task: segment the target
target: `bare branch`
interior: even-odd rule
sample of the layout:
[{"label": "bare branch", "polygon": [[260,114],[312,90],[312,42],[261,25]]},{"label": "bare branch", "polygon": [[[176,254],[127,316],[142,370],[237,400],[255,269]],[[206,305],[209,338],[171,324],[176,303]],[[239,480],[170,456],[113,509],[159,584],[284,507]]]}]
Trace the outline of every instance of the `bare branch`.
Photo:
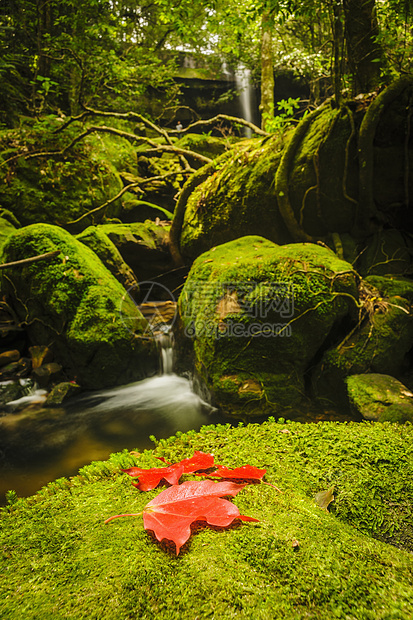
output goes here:
[{"label": "bare branch", "polygon": [[170,130],[169,134],[183,134],[188,132],[192,130],[193,128],[198,127],[214,125],[216,123],[222,120],[226,120],[230,122],[242,125],[251,129],[255,133],[262,136],[267,137],[271,135],[270,133],[266,132],[254,124],[242,118],[235,117],[223,114],[219,114],[211,119],[204,120],[200,120],[190,124],[189,126],[184,129],[180,131],[176,130]]},{"label": "bare branch", "polygon": [[[169,173],[144,179],[131,183],[123,188],[118,194],[101,205],[85,213],[77,219],[65,223],[65,225],[71,225],[79,223],[87,217],[105,210],[125,193],[133,189],[140,189],[141,184],[142,185],[148,184],[154,181],[163,180],[174,176],[191,174],[195,171],[192,170],[188,171],[181,171]],[[165,209],[157,205],[144,201],[139,201],[139,202],[160,210],[169,216],[173,215]]]},{"label": "bare branch", "polygon": [[5,269],[9,267],[19,266],[25,264],[27,264],[43,260],[54,258],[60,254],[60,250],[50,252],[46,253],[25,259],[20,260],[2,264],[0,265],[0,269]]}]

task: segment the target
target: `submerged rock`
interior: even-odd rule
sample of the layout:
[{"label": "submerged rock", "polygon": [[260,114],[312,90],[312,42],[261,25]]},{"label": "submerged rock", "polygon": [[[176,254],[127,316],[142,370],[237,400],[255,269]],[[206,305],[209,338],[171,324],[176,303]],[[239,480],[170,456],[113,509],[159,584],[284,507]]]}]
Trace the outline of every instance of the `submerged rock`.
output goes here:
[{"label": "submerged rock", "polygon": [[395,422],[402,423],[408,421],[413,423],[413,393],[399,381],[392,377],[387,375],[375,373],[370,374],[354,375],[347,377],[346,381],[350,402],[353,409],[365,419],[378,422]]},{"label": "submerged rock", "polygon": [[81,387],[77,383],[73,382],[61,382],[54,386],[50,392],[47,396],[45,404],[46,407],[53,407],[58,406],[64,403],[71,397],[81,392]]},{"label": "submerged rock", "polygon": [[332,334],[337,323],[355,311],[358,297],[357,275],[349,264],[339,259],[327,248],[312,244],[295,244],[279,246],[261,237],[249,236],[216,247],[200,256],[193,264],[178,303],[183,335],[193,339],[196,369],[212,391],[218,404],[229,414],[255,416],[279,412],[296,405],[305,398],[305,384],[304,375],[328,337]]},{"label": "submerged rock", "polygon": [[154,371],[157,363],[155,346],[152,341],[140,337],[144,333],[147,323],[119,283],[104,266],[96,254],[61,228],[46,224],[39,224],[24,227],[11,236],[5,246],[3,255],[6,261],[14,261],[59,249],[60,254],[50,259],[3,270],[2,290],[8,296],[17,316],[26,327],[32,345],[47,345],[53,352],[55,362],[61,365],[66,376],[70,379],[76,378],[81,385],[92,389],[126,382],[140,378]]}]

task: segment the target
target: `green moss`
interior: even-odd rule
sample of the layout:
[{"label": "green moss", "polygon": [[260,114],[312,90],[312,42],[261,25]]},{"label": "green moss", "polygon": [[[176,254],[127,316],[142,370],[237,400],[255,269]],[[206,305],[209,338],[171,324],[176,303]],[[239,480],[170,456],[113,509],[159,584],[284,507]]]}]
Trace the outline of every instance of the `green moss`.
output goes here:
[{"label": "green moss", "polygon": [[69,379],[76,378],[85,387],[96,388],[118,383],[123,383],[145,375],[145,365],[149,370],[154,353],[154,344],[139,337],[146,329],[146,322],[121,285],[110,273],[93,251],[78,241],[63,229],[46,224],[37,224],[20,229],[10,236],[3,250],[3,261],[8,262],[56,250],[61,251],[58,256],[48,261],[39,261],[23,267],[11,268],[3,272],[2,290],[9,296],[19,318],[26,326],[32,344],[52,346],[56,360],[62,365]]},{"label": "green moss", "polygon": [[118,249],[129,242],[134,243],[139,243],[150,249],[155,249],[163,243],[169,227],[157,226],[154,221],[147,220],[144,222],[140,222],[129,224],[101,224],[96,228],[105,234],[114,244]]},{"label": "green moss", "polygon": [[204,134],[189,134],[187,133],[176,141],[176,146],[182,148],[194,151],[206,157],[212,158],[222,154],[225,151],[226,147],[225,141],[221,138],[216,137]]},{"label": "green moss", "polygon": [[104,231],[98,227],[91,226],[77,236],[76,238],[94,251],[106,267],[127,290],[133,286],[137,286],[137,282],[133,272],[123,259],[119,251]]},{"label": "green moss", "polygon": [[[413,563],[411,554],[371,537],[412,549],[411,510],[413,497],[411,444],[413,427],[396,427],[386,424],[279,424],[270,422],[231,429],[225,426],[209,427],[160,442],[155,452],[144,451],[137,464],[142,467],[157,466],[157,455],[173,461],[192,455],[195,448],[214,453],[216,461],[232,467],[247,463],[267,469],[266,480],[280,487],[282,494],[264,484],[246,486],[233,501],[243,513],[259,519],[259,523],[248,523],[222,532],[207,528],[195,533],[179,557],[165,551],[144,532],[141,517],[117,520],[107,526],[102,523],[109,515],[140,511],[159,491],[140,493],[131,486],[130,477],[118,471],[135,463],[127,452],[113,455],[109,461],[84,467],[73,480],[58,479],[32,498],[16,501],[2,513],[0,536],[2,541],[0,614],[2,618],[34,620],[41,617],[111,620],[141,619],[191,620],[197,618],[284,618],[288,620],[335,618],[365,620],[405,619],[413,615]],[[331,515],[314,505],[314,494],[335,485]]]},{"label": "green moss", "polygon": [[2,248],[5,243],[10,235],[16,230],[16,226],[10,222],[9,218],[6,218],[0,215],[0,254],[2,249]]},{"label": "green moss", "polygon": [[[370,284],[378,287],[376,302],[361,325],[343,339],[341,343],[325,352],[313,375],[313,385],[316,393],[321,399],[331,403],[341,403],[347,408],[347,399],[344,378],[352,374],[375,373],[400,377],[405,370],[406,357],[413,345],[413,328],[410,311],[410,298],[412,294],[412,286],[408,280],[372,276],[365,280]],[[388,297],[383,293],[394,294]]]},{"label": "green moss", "polygon": [[[356,274],[348,263],[337,258],[334,253],[323,247],[311,244],[296,244],[279,246],[261,237],[247,236],[213,248],[195,260],[179,300],[179,309],[184,331],[193,338],[196,369],[210,386],[219,404],[229,413],[236,413],[236,403],[240,415],[264,415],[296,405],[305,396],[304,373],[336,322],[355,310],[357,302]],[[257,381],[261,388],[252,394],[241,387],[248,379]],[[226,376],[237,377],[239,387],[236,395],[233,381],[222,381]]]},{"label": "green moss", "polygon": [[195,189],[188,200],[180,239],[181,254],[191,259],[214,246],[248,234],[262,235],[276,242],[285,242],[289,237],[278,211],[274,188],[274,175],[281,157],[279,138],[275,136],[264,140],[252,140],[235,146],[232,150],[217,158],[210,167],[211,175]]},{"label": "green moss", "polygon": [[352,231],[356,210],[356,201],[358,197],[358,176],[355,138],[351,139],[352,131],[348,108],[334,109],[327,105],[324,110],[314,119],[304,137],[295,155],[289,177],[289,198],[296,218],[308,234],[319,237],[329,232],[343,233]]},{"label": "green moss", "polygon": [[378,289],[384,297],[401,297],[409,301],[413,302],[413,281],[407,278],[400,276],[389,276],[385,277],[376,275],[378,276],[369,276],[364,279],[368,284]]},{"label": "green moss", "polygon": [[365,419],[374,421],[385,422],[403,423],[407,421],[413,423],[413,403],[412,399],[413,395],[404,385],[393,377],[387,375],[375,373],[358,375],[353,375],[346,378],[346,383],[351,404]]},{"label": "green moss", "polygon": [[[106,134],[88,136],[64,154],[28,159],[21,157],[12,161],[1,169],[3,176],[0,185],[0,204],[10,210],[24,225],[40,222],[55,224],[62,224],[75,219],[112,198],[122,189],[123,185],[119,175],[119,169],[132,169],[137,157],[130,142],[118,137]],[[61,125],[60,119],[52,117],[52,120],[46,119],[31,127],[0,132],[0,139],[4,160],[19,152],[36,151],[58,151],[65,147],[80,131],[72,126],[61,133],[50,133]],[[118,215],[122,207],[119,200],[108,208],[108,215]],[[90,219],[86,224],[94,221]]]}]

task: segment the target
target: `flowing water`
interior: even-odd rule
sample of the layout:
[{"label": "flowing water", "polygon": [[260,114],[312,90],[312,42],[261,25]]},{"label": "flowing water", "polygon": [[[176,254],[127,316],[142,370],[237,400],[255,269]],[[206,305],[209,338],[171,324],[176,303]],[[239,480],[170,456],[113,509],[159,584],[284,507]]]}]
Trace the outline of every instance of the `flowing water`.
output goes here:
[{"label": "flowing water", "polygon": [[[252,90],[250,77],[251,71],[243,65],[240,65],[237,69],[235,73],[236,87],[240,94],[241,115],[246,121],[253,122]],[[251,137],[252,133],[251,129],[245,127],[245,133],[246,137]]]},{"label": "flowing water", "polygon": [[30,407],[17,412],[12,412],[0,417],[0,503],[5,503],[5,491],[13,488],[19,496],[31,495],[50,481],[62,476],[68,477],[76,474],[79,468],[95,460],[104,460],[112,453],[125,449],[138,450],[154,447],[149,437],[165,438],[179,431],[198,430],[203,425],[227,422],[211,406],[193,392],[190,380],[172,373],[172,343],[168,333],[164,333],[159,343],[162,363],[163,374],[124,386],[83,394],[69,401],[67,405],[55,409]]}]

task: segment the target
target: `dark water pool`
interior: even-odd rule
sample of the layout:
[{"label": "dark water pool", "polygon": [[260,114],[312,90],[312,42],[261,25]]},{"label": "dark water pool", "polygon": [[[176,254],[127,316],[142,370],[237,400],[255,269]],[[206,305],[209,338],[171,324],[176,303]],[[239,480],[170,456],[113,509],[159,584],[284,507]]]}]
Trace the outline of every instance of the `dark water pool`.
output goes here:
[{"label": "dark water pool", "polygon": [[75,475],[81,467],[95,460],[105,460],[111,453],[123,450],[124,448],[141,450],[154,446],[149,436],[154,435],[159,439],[167,437],[179,431],[198,430],[203,425],[229,422],[193,392],[189,381],[174,374],[164,374],[125,386],[82,395],[65,408],[43,409],[29,407],[19,413],[9,413],[0,417],[0,504],[4,504],[6,491],[13,488],[19,496],[27,496],[34,493],[47,483],[59,477]]}]

